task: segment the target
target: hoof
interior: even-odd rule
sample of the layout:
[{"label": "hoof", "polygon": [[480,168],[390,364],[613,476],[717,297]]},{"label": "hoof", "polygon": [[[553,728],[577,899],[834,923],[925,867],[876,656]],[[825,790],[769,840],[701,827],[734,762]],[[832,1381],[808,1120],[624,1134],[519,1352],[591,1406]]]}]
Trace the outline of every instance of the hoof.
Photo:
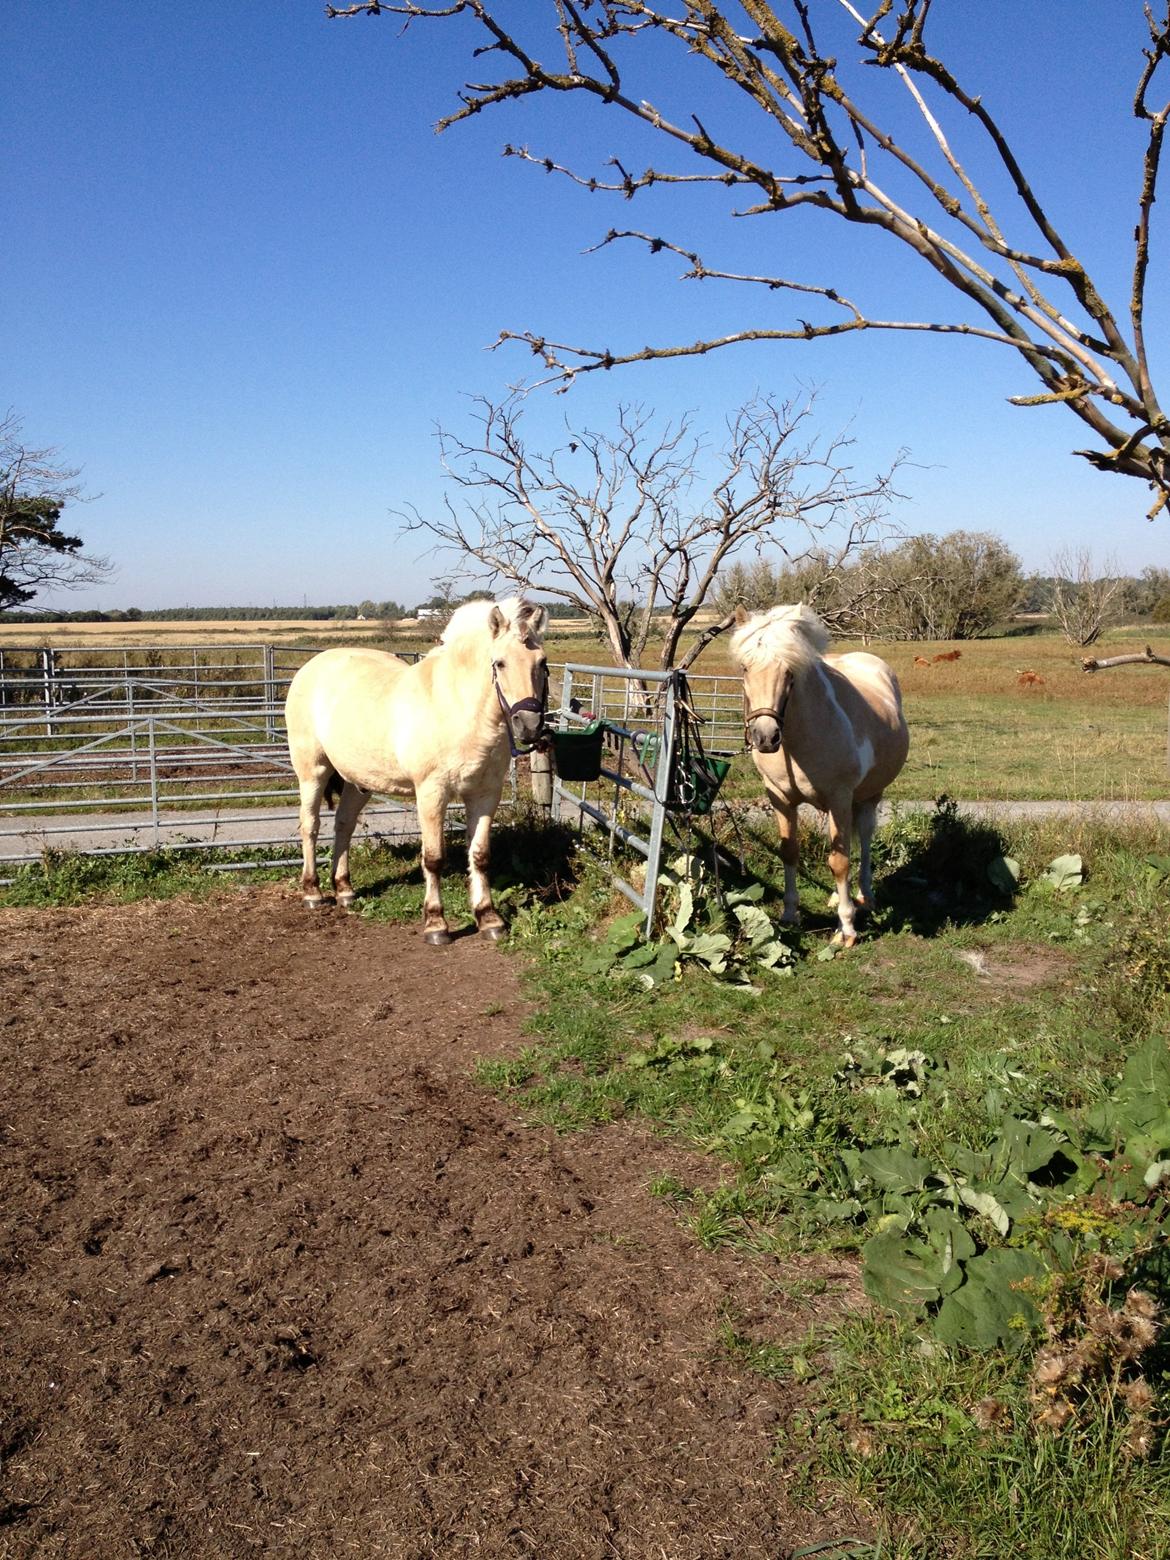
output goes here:
[{"label": "hoof", "polygon": [[432,946],[444,946],[452,942],[451,934],[446,928],[437,928],[424,932],[423,939],[426,944]]},{"label": "hoof", "polygon": [[492,941],[501,941],[507,938],[507,928],[502,924],[483,926],[479,930],[479,935],[483,938]]},{"label": "hoof", "polygon": [[835,947],[844,948],[851,948],[857,945],[857,936],[855,932],[846,933],[842,931],[838,931],[831,939],[831,945]]},{"label": "hoof", "polygon": [[336,896],[336,903],[339,908],[350,909],[355,901],[356,895],[353,890],[338,892]]},{"label": "hoof", "polygon": [[329,902],[325,895],[318,893],[306,893],[303,897],[305,907],[311,910],[317,910],[322,908]]}]

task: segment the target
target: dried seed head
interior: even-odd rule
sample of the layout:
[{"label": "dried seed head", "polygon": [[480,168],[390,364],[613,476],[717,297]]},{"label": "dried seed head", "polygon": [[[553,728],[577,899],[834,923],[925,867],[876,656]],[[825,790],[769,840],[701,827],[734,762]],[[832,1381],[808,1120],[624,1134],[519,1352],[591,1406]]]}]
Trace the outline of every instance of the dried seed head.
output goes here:
[{"label": "dried seed head", "polygon": [[1066,1399],[1056,1398],[1043,1409],[1036,1417],[1036,1423],[1056,1434],[1060,1433],[1074,1413],[1073,1407]]},{"label": "dried seed head", "polygon": [[1036,1386],[1053,1391],[1066,1378],[1068,1371],[1068,1356],[1062,1351],[1050,1346],[1045,1346],[1038,1351],[1033,1370],[1033,1381]]},{"label": "dried seed head", "polygon": [[1160,1307],[1153,1297],[1146,1292],[1135,1288],[1128,1291],[1122,1310],[1131,1316],[1140,1316],[1152,1322],[1157,1321],[1160,1311]]},{"label": "dried seed head", "polygon": [[1006,1405],[994,1397],[985,1397],[973,1407],[971,1417],[978,1428],[984,1431],[1002,1427],[1010,1423],[1010,1413]]},{"label": "dried seed head", "polygon": [[1147,1415],[1155,1403],[1154,1392],[1144,1377],[1138,1377],[1120,1386],[1120,1391],[1132,1415]]}]

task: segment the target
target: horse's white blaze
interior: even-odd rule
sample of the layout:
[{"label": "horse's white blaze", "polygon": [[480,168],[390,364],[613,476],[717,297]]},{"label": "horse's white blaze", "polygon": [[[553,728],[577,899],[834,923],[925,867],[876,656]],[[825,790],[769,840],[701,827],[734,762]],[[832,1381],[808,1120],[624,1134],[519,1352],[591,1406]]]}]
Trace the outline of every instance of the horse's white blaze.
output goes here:
[{"label": "horse's white blaze", "polygon": [[456,610],[438,646],[419,662],[411,665],[385,652],[364,648],[326,650],[313,658],[294,676],[285,705],[290,754],[300,784],[304,895],[308,903],[320,902],[315,850],[321,800],[334,775],[343,783],[334,830],[333,880],[340,901],[349,898],[348,846],[359,813],[372,792],[414,796],[418,805],[426,897],[423,926],[437,939],[447,933],[440,895],[445,813],[450,801],[461,800],[467,808],[472,906],[482,930],[501,927],[488,887],[488,833],[508,768],[512,735],[501,701],[509,706],[511,725],[539,723],[539,711],[513,709],[521,700],[542,701],[548,681],[540,637],[547,619],[546,610],[512,597],[507,602],[474,602]]},{"label": "horse's white blaze", "polygon": [[855,824],[861,847],[860,885],[863,902],[871,901],[870,845],[878,800],[905,763],[909,742],[897,679],[887,663],[866,651],[828,656],[829,635],[820,619],[804,605],[779,607],[758,615],[741,614],[729,649],[742,668],[748,709],[776,709],[788,674],[792,676],[780,750],[770,754],[753,749],[753,758],[777,815],[785,873],[785,921],[796,920],[797,815],[800,804],[811,804],[828,815],[830,861],[837,886],[838,942],[855,942],[854,905],[849,883],[849,856]]}]

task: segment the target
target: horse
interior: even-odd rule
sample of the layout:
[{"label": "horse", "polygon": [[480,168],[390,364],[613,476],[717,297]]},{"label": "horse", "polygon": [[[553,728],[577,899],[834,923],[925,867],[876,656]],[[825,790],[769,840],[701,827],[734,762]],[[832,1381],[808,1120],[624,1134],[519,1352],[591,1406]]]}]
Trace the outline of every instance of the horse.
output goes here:
[{"label": "horse", "polygon": [[345,908],[356,898],[349,875],[348,851],[357,818],[373,792],[414,796],[418,812],[425,893],[422,937],[436,947],[452,941],[441,900],[445,817],[448,804],[460,799],[466,808],[471,906],[479,932],[493,941],[505,935],[504,923],[493,905],[488,877],[490,829],[512,755],[532,749],[542,737],[547,709],[548,671],[541,639],[549,616],[545,608],[515,597],[500,602],[474,601],[455,610],[436,647],[415,664],[372,648],[333,648],[315,655],[293,677],[285,705],[290,758],[299,783],[303,868],[301,884],[305,905],[316,910],[328,901],[318,882],[316,850],[322,797],[336,807],[332,868],[333,899]]},{"label": "horse", "polygon": [[[796,882],[799,856],[798,807],[805,802],[828,814],[830,841],[829,863],[836,883],[839,927],[832,942],[847,947],[856,943],[855,906],[872,907],[871,842],[879,799],[905,763],[910,743],[896,674],[880,657],[863,652],[826,656],[830,635],[822,620],[805,605],[786,605],[753,615],[739,607],[729,652],[744,674],[744,736],[777,818],[785,877],[783,924],[800,924]],[[854,828],[860,840],[859,893],[855,901],[850,892],[850,850]]]}]

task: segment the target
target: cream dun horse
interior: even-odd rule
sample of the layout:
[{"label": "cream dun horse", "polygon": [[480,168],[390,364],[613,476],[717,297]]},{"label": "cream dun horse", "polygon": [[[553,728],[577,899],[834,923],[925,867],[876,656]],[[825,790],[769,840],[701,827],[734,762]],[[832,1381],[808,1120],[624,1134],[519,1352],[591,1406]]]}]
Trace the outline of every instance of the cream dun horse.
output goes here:
[{"label": "cream dun horse", "polygon": [[[838,932],[832,941],[848,947],[856,942],[855,907],[872,905],[870,849],[878,802],[905,762],[909,744],[898,682],[891,668],[877,656],[861,652],[826,656],[830,635],[821,620],[808,607],[795,604],[752,615],[739,608],[729,650],[744,675],[745,737],[777,818],[785,874],[784,923],[799,924],[796,878],[799,855],[798,805],[808,803],[829,816],[830,867],[837,885]],[[860,841],[859,895],[851,897],[849,875],[851,839],[855,828]]]},{"label": "cream dun horse", "polygon": [[337,803],[331,876],[338,906],[354,902],[347,853],[358,816],[373,792],[414,796],[418,810],[425,886],[424,939],[435,946],[452,940],[441,903],[445,813],[450,802],[461,801],[466,809],[471,904],[479,931],[492,939],[505,935],[504,923],[494,907],[488,881],[490,825],[499,803],[510,755],[535,743],[543,729],[549,677],[541,639],[547,619],[547,609],[516,598],[500,602],[473,602],[456,609],[436,648],[414,665],[374,648],[329,649],[311,658],[293,678],[285,704],[290,757],[299,780],[304,902],[313,909],[326,902],[318,881],[316,851],[322,797]]}]

